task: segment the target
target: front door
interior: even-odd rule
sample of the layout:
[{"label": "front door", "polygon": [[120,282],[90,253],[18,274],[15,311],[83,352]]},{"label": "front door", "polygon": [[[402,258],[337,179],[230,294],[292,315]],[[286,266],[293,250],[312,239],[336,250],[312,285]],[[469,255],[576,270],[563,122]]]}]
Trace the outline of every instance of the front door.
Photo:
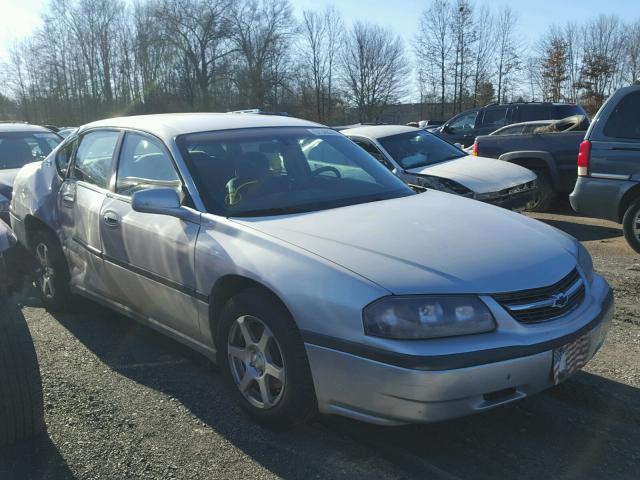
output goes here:
[{"label": "front door", "polygon": [[100,235],[100,212],[108,191],[113,159],[121,132],[110,130],[92,130],[82,136],[69,174],[61,186],[58,196],[58,210],[62,233],[62,243],[68,261],[72,285],[83,290],[104,294],[102,250]]},{"label": "front door", "polygon": [[170,216],[135,212],[131,206],[131,197],[136,191],[157,187],[172,187],[183,197],[182,183],[169,154],[159,140],[143,134],[128,132],[124,138],[116,174],[115,192],[109,195],[102,205],[100,217],[100,230],[104,251],[106,278],[111,298],[152,322],[156,322],[180,334],[197,339],[199,332],[195,293],[194,251],[199,225]]}]

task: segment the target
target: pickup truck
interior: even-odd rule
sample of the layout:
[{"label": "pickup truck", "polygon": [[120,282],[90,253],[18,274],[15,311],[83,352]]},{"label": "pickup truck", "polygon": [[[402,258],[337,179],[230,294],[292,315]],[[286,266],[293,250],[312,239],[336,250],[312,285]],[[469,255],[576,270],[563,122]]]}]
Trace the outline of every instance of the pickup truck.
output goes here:
[{"label": "pickup truck", "polygon": [[576,163],[580,144],[584,138],[588,123],[586,116],[578,115],[557,121],[548,126],[540,128],[529,134],[507,135],[489,135],[477,137],[473,145],[472,154],[478,156],[494,158],[523,166],[535,172],[538,177],[538,197],[530,209],[534,211],[547,211],[558,194],[569,194],[573,189],[577,178]]}]

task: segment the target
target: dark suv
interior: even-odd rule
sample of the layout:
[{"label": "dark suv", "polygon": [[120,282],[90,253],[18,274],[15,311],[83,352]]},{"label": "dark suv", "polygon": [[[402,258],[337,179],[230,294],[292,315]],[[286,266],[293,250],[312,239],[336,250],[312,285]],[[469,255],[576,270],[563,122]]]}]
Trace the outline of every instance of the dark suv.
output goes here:
[{"label": "dark suv", "polygon": [[560,119],[575,115],[586,115],[585,111],[579,105],[563,103],[545,103],[532,102],[526,103],[491,104],[484,107],[465,111],[455,116],[439,128],[431,132],[452,143],[459,143],[466,147],[472,144],[476,136],[487,135],[506,125],[537,120],[547,120]]},{"label": "dark suv", "polygon": [[625,236],[629,244],[636,252],[640,253],[640,115],[640,85],[620,89],[609,98],[597,113],[580,146],[578,157],[578,180],[570,197],[571,205],[577,212],[589,216],[611,220],[622,224]]}]

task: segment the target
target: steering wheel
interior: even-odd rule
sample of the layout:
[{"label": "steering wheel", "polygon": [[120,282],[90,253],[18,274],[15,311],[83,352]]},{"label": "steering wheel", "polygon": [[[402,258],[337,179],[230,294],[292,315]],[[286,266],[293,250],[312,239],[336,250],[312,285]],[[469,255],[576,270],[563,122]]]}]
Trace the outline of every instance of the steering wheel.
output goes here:
[{"label": "steering wheel", "polygon": [[313,170],[312,175],[315,176],[322,174],[324,172],[330,172],[334,173],[336,178],[342,178],[342,176],[340,172],[337,168],[330,166],[324,166],[317,169]]}]

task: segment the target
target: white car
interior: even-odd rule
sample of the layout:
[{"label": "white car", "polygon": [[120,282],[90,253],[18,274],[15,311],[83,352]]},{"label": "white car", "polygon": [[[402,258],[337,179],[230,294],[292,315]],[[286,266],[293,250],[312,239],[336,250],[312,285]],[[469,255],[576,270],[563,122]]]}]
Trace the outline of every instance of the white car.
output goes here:
[{"label": "white car", "polygon": [[397,125],[376,125],[348,129],[340,131],[364,149],[402,180],[416,190],[430,188],[460,195],[514,210],[523,210],[534,200],[538,192],[536,182],[537,178],[535,173],[523,167],[494,159],[473,156],[436,136],[417,128]]}]

